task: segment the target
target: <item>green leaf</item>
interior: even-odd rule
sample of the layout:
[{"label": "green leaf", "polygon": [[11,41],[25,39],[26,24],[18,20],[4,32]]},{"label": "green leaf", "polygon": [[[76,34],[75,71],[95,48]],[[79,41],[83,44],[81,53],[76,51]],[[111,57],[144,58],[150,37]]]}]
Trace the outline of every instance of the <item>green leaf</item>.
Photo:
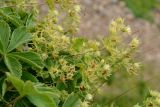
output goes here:
[{"label": "green leaf", "polygon": [[85,41],[85,39],[81,38],[77,38],[72,41],[73,44],[72,48],[76,50],[76,51],[80,51],[82,48]]},{"label": "green leaf", "polygon": [[52,58],[48,57],[44,62],[44,64],[47,69],[50,69],[54,63]]},{"label": "green leaf", "polygon": [[8,24],[4,21],[0,21],[0,53],[5,53],[5,52],[7,48],[9,43],[10,33],[10,28]]},{"label": "green leaf", "polygon": [[33,52],[15,52],[8,54],[19,59],[31,65],[41,69],[43,68],[43,64],[41,59],[39,55],[37,53]]},{"label": "green leaf", "polygon": [[60,95],[60,91],[55,87],[37,87],[37,89],[41,92],[49,95],[53,97],[53,98],[56,103],[56,105],[58,105],[60,100],[59,99]]},{"label": "green leaf", "polygon": [[57,82],[56,87],[57,89],[61,90],[65,90],[67,87],[65,83],[63,82]]},{"label": "green leaf", "polygon": [[20,27],[15,30],[13,32],[11,36],[11,39],[9,45],[7,49],[7,52],[9,52],[18,47],[18,46],[31,40],[31,34],[27,32],[26,28],[24,27]]},{"label": "green leaf", "polygon": [[5,79],[2,85],[2,96],[3,98],[6,92],[7,86],[7,85]]},{"label": "green leaf", "polygon": [[52,101],[52,98],[45,94],[41,93],[34,93],[32,94],[27,96],[27,97],[30,101],[31,102],[37,107],[56,107],[56,105],[54,101],[53,99]]},{"label": "green leaf", "polygon": [[7,79],[12,82],[13,86],[17,89],[19,93],[22,93],[23,92],[24,82],[18,78],[14,76],[9,73],[7,73]]},{"label": "green leaf", "polygon": [[30,28],[31,30],[35,28],[36,24],[36,19],[35,19],[33,14],[32,13],[28,15],[27,16],[26,24],[25,24],[29,30]]},{"label": "green leaf", "polygon": [[24,24],[22,22],[20,19],[21,18],[18,18],[15,14],[11,14],[14,13],[12,9],[8,8],[4,8],[0,10],[0,17],[1,15],[6,22],[7,20],[7,22],[12,24],[17,27]]},{"label": "green leaf", "polygon": [[23,98],[19,100],[14,104],[14,107],[33,107],[35,105],[31,104],[31,103],[27,98]]},{"label": "green leaf", "polygon": [[37,88],[40,92],[45,93],[52,96],[59,97],[60,97],[60,93],[58,89],[55,87],[41,87],[43,86],[39,87],[41,86],[37,87]]},{"label": "green leaf", "polygon": [[38,83],[38,80],[35,76],[28,72],[22,72],[22,77],[21,78],[25,81],[29,80],[36,83],[37,81]]},{"label": "green leaf", "polygon": [[74,92],[76,84],[76,82],[72,80],[70,80],[66,82],[67,86],[68,93],[70,93]]},{"label": "green leaf", "polygon": [[22,100],[18,100],[18,102],[17,100],[13,107],[25,107],[21,101]]},{"label": "green leaf", "polygon": [[30,81],[25,82],[25,83],[20,79],[8,73],[7,76],[8,76],[8,80],[10,80],[15,88],[16,88],[22,97],[26,96],[32,104],[33,103],[35,106],[40,107],[56,107],[56,104],[52,96],[52,94],[50,94],[46,93],[46,90],[40,90],[37,88],[38,86],[36,88],[36,84],[34,84]]},{"label": "green leaf", "polygon": [[79,98],[77,94],[71,93],[73,94],[70,94],[64,103],[62,107],[80,107],[81,100]]},{"label": "green leaf", "polygon": [[23,94],[26,94],[28,99],[31,101],[29,102],[32,102],[35,106],[40,107],[56,107],[56,105],[52,97],[49,95],[43,92],[41,92],[36,89],[32,83],[33,82],[27,81],[25,84]]},{"label": "green leaf", "polygon": [[0,41],[0,54],[3,54],[4,53],[4,49],[2,43]]},{"label": "green leaf", "polygon": [[1,78],[0,79],[0,92],[2,99],[3,97],[4,96],[6,92],[6,86],[7,88],[6,83],[5,79],[7,78],[3,77]]},{"label": "green leaf", "polygon": [[22,66],[19,61],[15,58],[11,56],[7,55],[7,57],[6,55],[4,60],[7,67],[11,73],[15,76],[20,78],[22,74]]}]

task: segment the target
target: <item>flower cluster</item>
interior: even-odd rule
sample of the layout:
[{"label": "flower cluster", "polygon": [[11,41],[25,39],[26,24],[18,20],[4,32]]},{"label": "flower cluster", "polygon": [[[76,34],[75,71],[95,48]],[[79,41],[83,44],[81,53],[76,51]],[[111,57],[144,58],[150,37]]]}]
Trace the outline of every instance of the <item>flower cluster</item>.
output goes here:
[{"label": "flower cluster", "polygon": [[[32,50],[41,54],[44,61],[47,72],[42,71],[40,72],[46,73],[45,75],[49,74],[57,87],[61,86],[60,88],[64,89],[69,92],[70,92],[67,87],[71,85],[70,83],[74,82],[74,85],[72,84],[74,92],[80,92],[88,99],[88,95],[92,96],[92,95],[97,87],[98,89],[100,85],[107,81],[112,73],[126,69],[124,70],[135,75],[139,68],[139,63],[133,61],[133,55],[138,47],[138,39],[134,38],[129,44],[122,42],[124,37],[120,35],[126,34],[129,35],[131,31],[129,27],[125,24],[123,19],[119,18],[111,22],[109,30],[109,35],[101,40],[103,41],[88,40],[84,38],[78,37],[69,37],[65,32],[65,27],[55,21],[57,15],[57,11],[55,15],[49,12],[45,19],[39,23],[34,34],[34,38],[33,43],[35,45]],[[86,99],[82,104],[86,105],[90,103]],[[47,79],[49,77],[42,77]]]},{"label": "flower cluster", "polygon": [[[108,35],[103,38],[99,41],[93,40],[88,40],[88,39],[76,36],[75,35],[78,28],[80,6],[73,0],[45,0],[49,8],[48,12],[41,20],[39,17],[39,9],[38,5],[30,0],[27,3],[27,0],[18,0],[19,2],[14,2],[10,4],[17,4],[19,7],[10,8],[15,12],[9,11],[11,12],[4,15],[4,20],[6,15],[15,15],[16,17],[14,20],[10,17],[7,17],[10,22],[8,22],[14,29],[20,26],[25,26],[28,32],[32,33],[32,40],[19,48],[17,48],[13,51],[18,51],[25,52],[22,54],[18,54],[18,57],[23,60],[30,64],[34,65],[33,67],[23,63],[23,67],[17,60],[16,64],[19,68],[24,70],[22,78],[18,78],[7,75],[10,81],[13,84],[12,89],[18,90],[13,92],[16,97],[16,99],[19,98],[17,92],[29,99],[31,104],[37,105],[46,104],[44,107],[62,107],[60,106],[66,107],[67,104],[73,103],[72,100],[77,104],[82,107],[89,107],[94,99],[94,94],[101,85],[108,82],[110,78],[110,76],[117,72],[125,71],[130,73],[135,74],[139,67],[139,63],[134,62],[134,54],[138,48],[139,42],[136,38],[132,39],[129,43],[124,41],[124,35],[131,35],[131,29],[125,23],[122,18],[118,18],[112,21],[109,27],[109,31]],[[36,100],[33,103],[31,99]],[[34,67],[39,64],[38,68]],[[27,86],[31,91],[26,89]],[[12,61],[12,57],[8,56]],[[38,100],[33,98],[38,97]],[[23,102],[27,99],[22,99]],[[28,55],[27,52],[31,52]],[[23,58],[24,54],[26,58]],[[10,68],[15,64],[9,63],[13,65]],[[48,104],[53,104],[49,106]],[[44,99],[40,99],[44,97]],[[19,12],[16,14],[14,13]]]}]

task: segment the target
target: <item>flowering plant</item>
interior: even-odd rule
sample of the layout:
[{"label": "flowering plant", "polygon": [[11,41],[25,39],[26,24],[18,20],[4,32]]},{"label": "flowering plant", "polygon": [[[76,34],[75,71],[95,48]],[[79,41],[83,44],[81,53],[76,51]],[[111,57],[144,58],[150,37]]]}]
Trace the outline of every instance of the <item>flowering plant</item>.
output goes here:
[{"label": "flowering plant", "polygon": [[[0,81],[0,106],[27,107],[35,106],[40,107],[87,107],[92,106],[92,102],[94,101],[94,94],[101,85],[108,82],[112,74],[123,71],[133,74],[136,74],[140,64],[134,61],[134,54],[137,50],[139,43],[138,39],[134,38],[127,42],[125,42],[124,38],[132,34],[130,27],[126,25],[123,19],[119,18],[112,21],[109,27],[109,31],[108,35],[99,41],[93,40],[88,40],[85,38],[75,36],[78,29],[80,6],[73,0],[46,0],[44,4],[38,4],[36,0],[11,0],[7,1],[2,1],[0,11],[0,32],[1,30],[0,39],[0,74],[1,72]],[[48,13],[44,16],[39,16],[40,11],[39,6],[48,4]]]}]

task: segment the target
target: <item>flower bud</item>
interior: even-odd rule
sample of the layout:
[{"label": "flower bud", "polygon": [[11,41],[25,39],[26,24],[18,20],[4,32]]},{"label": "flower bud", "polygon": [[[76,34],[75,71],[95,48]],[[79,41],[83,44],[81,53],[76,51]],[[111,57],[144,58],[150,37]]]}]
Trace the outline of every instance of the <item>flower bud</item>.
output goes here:
[{"label": "flower bud", "polygon": [[86,100],[90,101],[93,100],[93,96],[91,94],[87,94],[86,96]]},{"label": "flower bud", "polygon": [[125,32],[129,34],[130,36],[131,32],[131,28],[129,26],[125,26],[127,27],[123,27],[121,30],[123,31],[121,32]]},{"label": "flower bud", "polygon": [[123,24],[124,23],[124,19],[120,18],[118,18],[114,21],[118,24]]},{"label": "flower bud", "polygon": [[88,105],[89,102],[85,101],[83,102],[82,102],[80,107],[89,107],[89,103]]},{"label": "flower bud", "polygon": [[76,12],[80,12],[81,8],[80,9],[80,5],[75,5],[74,8]]},{"label": "flower bud", "polygon": [[136,48],[137,48],[139,44],[139,40],[136,38],[134,38],[131,42],[130,44],[131,48],[135,49]]},{"label": "flower bud", "polygon": [[109,71],[110,69],[110,65],[109,64],[105,64],[103,68],[104,70]]},{"label": "flower bud", "polygon": [[42,56],[43,61],[44,60],[48,58],[48,54],[47,53],[43,53]]}]

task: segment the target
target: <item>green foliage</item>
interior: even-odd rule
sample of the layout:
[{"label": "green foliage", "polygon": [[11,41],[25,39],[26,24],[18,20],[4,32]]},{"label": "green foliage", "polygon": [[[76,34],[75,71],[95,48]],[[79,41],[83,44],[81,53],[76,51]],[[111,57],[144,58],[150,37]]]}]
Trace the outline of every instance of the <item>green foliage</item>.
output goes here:
[{"label": "green foliage", "polygon": [[33,65],[37,64],[38,65],[40,66],[41,69],[41,61],[39,57],[36,53],[32,52],[28,52],[26,56],[26,52],[15,53],[17,54],[15,55],[16,54],[11,52],[19,46],[26,42],[31,40],[31,35],[27,32],[25,27],[20,27],[14,30],[12,34],[10,34],[10,28],[8,24],[4,21],[1,21],[0,24],[0,30],[3,32],[0,35],[0,44],[1,44],[0,48],[0,52],[2,55],[4,59],[4,61],[7,67],[12,74],[18,77],[21,77],[22,73],[22,66],[18,60],[19,59],[23,59],[23,61],[31,63]]},{"label": "green foliage", "polygon": [[58,96],[57,97],[58,91],[53,88],[53,89],[47,87],[37,86],[33,83],[29,81],[25,82],[25,83],[21,80],[20,79],[9,74],[8,73],[8,77],[7,79],[12,82],[13,86],[16,88],[20,95],[19,98],[24,97],[22,96],[26,96],[29,100],[31,102],[38,107],[56,107],[56,104],[53,98],[55,97],[56,99]]},{"label": "green foliage", "polygon": [[63,107],[80,107],[81,100],[79,99],[78,95],[71,93],[73,94],[70,94],[62,106]]},{"label": "green foliage", "polygon": [[156,7],[157,3],[158,5],[158,0],[146,0],[148,1],[144,0],[124,0],[127,5],[131,10],[136,17],[141,17],[151,21],[152,19],[153,21],[153,16],[151,14],[151,10]]}]

